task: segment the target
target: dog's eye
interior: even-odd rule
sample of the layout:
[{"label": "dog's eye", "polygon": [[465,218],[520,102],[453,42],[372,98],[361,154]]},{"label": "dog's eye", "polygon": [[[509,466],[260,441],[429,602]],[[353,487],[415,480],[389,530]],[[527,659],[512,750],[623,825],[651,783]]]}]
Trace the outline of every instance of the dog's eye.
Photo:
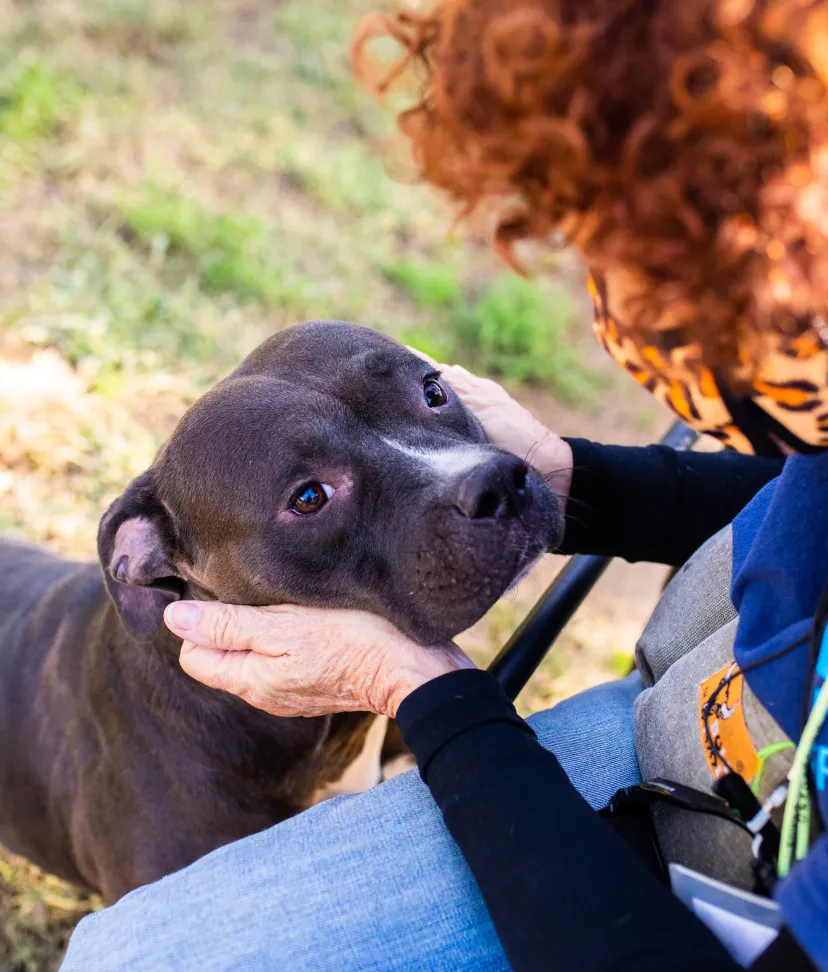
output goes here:
[{"label": "dog's eye", "polygon": [[308,515],[316,512],[322,508],[333,495],[335,490],[327,484],[316,482],[309,482],[302,486],[293,499],[291,506],[292,511],[301,515]]},{"label": "dog's eye", "polygon": [[445,404],[448,400],[447,392],[436,378],[429,378],[424,382],[423,391],[425,401],[429,408],[436,408]]}]

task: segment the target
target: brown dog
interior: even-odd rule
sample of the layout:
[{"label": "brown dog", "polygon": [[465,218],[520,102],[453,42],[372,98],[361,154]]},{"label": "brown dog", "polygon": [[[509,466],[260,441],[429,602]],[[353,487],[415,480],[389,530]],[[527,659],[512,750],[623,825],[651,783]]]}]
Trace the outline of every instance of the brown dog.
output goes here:
[{"label": "brown dog", "polygon": [[562,532],[562,515],[553,493],[526,463],[489,445],[479,425],[428,364],[372,330],[336,322],[312,322],[271,338],[187,413],[149,471],[134,481],[103,518],[98,536],[101,566],[66,562],[37,547],[0,541],[0,843],[62,877],[101,890],[108,901],[189,863],[218,846],[267,827],[309,806],[322,788],[335,784],[362,749],[374,717],[356,713],[309,719],[277,719],[186,677],[177,662],[180,645],[161,622],[165,605],[181,597],[263,605],[285,602],[369,610],[384,616],[425,645],[449,638],[475,621]]}]

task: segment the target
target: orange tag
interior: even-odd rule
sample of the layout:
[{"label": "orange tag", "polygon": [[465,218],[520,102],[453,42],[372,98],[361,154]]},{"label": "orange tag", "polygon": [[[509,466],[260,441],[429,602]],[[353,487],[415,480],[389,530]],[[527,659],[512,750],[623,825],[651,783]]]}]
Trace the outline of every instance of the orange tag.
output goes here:
[{"label": "orange tag", "polygon": [[[699,694],[699,727],[703,749],[714,779],[718,779],[728,771],[728,767],[719,756],[723,757],[732,769],[750,784],[759,767],[758,755],[747,727],[742,699],[744,679],[740,673],[718,692],[706,720],[703,708],[716,690],[737,668],[736,662],[732,662],[701,683]],[[705,726],[705,721],[709,730],[709,738]]]}]

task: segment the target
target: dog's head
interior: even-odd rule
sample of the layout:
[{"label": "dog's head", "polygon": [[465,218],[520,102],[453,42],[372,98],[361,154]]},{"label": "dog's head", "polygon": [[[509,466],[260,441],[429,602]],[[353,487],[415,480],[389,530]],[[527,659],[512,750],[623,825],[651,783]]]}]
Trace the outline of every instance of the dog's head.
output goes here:
[{"label": "dog's head", "polygon": [[134,481],[103,518],[99,533],[99,553],[110,593],[129,632],[139,640],[150,640],[160,628],[165,605],[182,596],[256,605],[288,603],[364,609],[382,615],[423,644],[453,636],[477,620],[550,544],[559,542],[564,524],[557,498],[537,472],[520,459],[490,446],[478,422],[428,364],[386,336],[359,326],[323,321],[296,326],[264,342],[240,367],[189,410],[149,471]]}]

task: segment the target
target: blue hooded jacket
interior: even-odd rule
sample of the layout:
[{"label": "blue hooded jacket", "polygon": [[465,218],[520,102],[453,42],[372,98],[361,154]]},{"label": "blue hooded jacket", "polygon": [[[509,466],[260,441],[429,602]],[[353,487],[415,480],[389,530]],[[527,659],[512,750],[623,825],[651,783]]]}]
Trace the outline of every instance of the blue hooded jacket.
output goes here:
[{"label": "blue hooded jacket", "polygon": [[[828,580],[828,452],[815,456],[796,456],[787,461],[780,477],[767,485],[733,522],[733,576],[731,597],[740,617],[734,650],[737,663],[743,668],[773,654],[809,632],[820,592]],[[777,885],[776,896],[788,925],[820,969],[828,970],[828,832],[816,841],[805,860],[794,866],[789,876]],[[782,657],[745,674],[759,700],[793,741],[800,739],[803,696],[813,690],[808,682],[809,648],[807,641]],[[817,737],[812,767],[823,825],[828,821],[828,723]]]}]

